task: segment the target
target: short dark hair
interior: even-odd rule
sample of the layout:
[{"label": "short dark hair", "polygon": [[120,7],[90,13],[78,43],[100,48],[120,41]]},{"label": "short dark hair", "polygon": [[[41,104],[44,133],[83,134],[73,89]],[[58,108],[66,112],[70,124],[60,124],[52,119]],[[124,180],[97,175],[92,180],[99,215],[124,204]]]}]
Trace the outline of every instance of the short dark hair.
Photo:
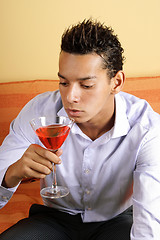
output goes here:
[{"label": "short dark hair", "polygon": [[65,31],[62,36],[61,47],[61,51],[64,51],[73,54],[79,54],[83,55],[84,54],[95,53],[102,57],[103,61],[103,67],[104,69],[108,69],[108,76],[111,78],[115,76],[118,71],[123,69],[123,63],[124,59],[123,54],[124,51],[118,39],[117,35],[115,35],[113,30],[112,28],[91,19],[86,20],[86,19],[82,22],[77,24],[70,27],[66,30]]}]

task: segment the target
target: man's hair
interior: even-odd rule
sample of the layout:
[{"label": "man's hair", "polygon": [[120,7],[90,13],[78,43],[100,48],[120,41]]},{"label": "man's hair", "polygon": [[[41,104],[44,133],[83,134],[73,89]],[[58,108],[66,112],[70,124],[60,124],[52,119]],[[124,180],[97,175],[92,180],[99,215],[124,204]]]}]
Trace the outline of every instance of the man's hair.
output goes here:
[{"label": "man's hair", "polygon": [[84,54],[95,53],[102,57],[103,61],[103,67],[104,69],[108,69],[108,74],[109,78],[111,78],[115,76],[118,71],[123,69],[123,63],[124,59],[123,54],[124,51],[118,39],[117,35],[115,35],[113,29],[102,24],[99,22],[91,20],[93,19],[86,20],[86,19],[82,22],[77,24],[70,27],[66,30],[62,36],[61,47],[61,51],[64,51],[73,54],[79,54],[83,55]]}]

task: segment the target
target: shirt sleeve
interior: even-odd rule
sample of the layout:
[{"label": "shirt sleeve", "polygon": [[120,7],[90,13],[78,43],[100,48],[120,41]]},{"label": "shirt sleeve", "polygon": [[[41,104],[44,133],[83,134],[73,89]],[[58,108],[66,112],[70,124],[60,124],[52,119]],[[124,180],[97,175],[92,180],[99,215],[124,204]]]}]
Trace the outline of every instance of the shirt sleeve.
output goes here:
[{"label": "shirt sleeve", "polygon": [[0,208],[1,208],[8,202],[19,185],[13,188],[5,188],[2,186],[2,182],[6,172],[9,166],[16,162],[17,160],[21,158],[26,149],[28,148],[31,143],[35,143],[39,144],[36,141],[36,137],[29,123],[29,121],[32,117],[32,111],[30,111],[31,106],[33,105],[31,101],[20,113],[15,120],[13,120],[10,126],[10,132],[3,142],[0,148]]},{"label": "shirt sleeve", "polygon": [[133,225],[131,231],[131,240],[160,240],[160,131],[155,130],[148,133],[145,138],[137,159],[136,170],[135,168],[134,175],[133,200]]}]

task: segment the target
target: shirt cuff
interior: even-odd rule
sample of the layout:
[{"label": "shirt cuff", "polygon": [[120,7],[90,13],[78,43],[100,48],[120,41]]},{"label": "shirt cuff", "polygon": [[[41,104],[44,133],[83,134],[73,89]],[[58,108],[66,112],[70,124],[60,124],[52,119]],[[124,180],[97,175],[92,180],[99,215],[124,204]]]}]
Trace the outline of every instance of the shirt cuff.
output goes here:
[{"label": "shirt cuff", "polygon": [[11,198],[15,190],[13,188],[7,189],[1,186],[0,187],[0,208],[4,207]]},{"label": "shirt cuff", "polygon": [[17,189],[19,185],[19,183],[16,187],[10,188],[6,188],[2,186],[1,186],[4,176],[6,172],[7,168],[0,171],[0,208],[4,207],[11,198],[13,194]]}]

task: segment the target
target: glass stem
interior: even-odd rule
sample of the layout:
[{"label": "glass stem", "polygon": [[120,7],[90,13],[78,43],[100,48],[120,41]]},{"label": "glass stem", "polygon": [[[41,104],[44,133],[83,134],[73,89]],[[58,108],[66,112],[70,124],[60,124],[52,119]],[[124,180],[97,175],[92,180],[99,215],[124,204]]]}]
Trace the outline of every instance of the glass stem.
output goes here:
[{"label": "glass stem", "polygon": [[56,165],[55,163],[53,167],[54,169],[54,174],[52,188],[54,193],[57,193],[57,185],[56,172]]}]

